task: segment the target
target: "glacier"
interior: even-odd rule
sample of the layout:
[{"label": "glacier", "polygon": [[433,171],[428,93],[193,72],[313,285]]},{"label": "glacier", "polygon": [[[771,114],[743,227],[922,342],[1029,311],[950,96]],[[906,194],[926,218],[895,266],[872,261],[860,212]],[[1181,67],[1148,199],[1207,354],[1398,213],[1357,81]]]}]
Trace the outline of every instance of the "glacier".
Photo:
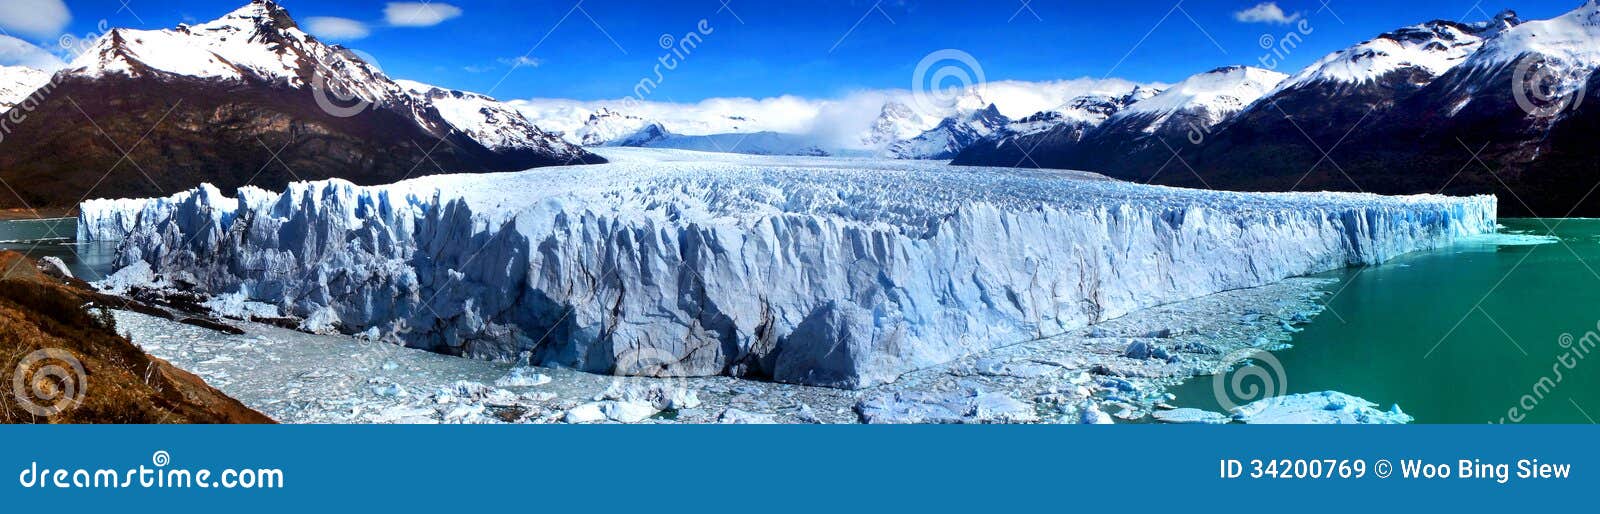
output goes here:
[{"label": "glacier", "polygon": [[1371,264],[1496,230],[1495,197],[1394,196],[1342,193],[1235,193],[1132,184],[1082,172],[949,166],[936,163],[869,159],[747,156],[652,149],[609,148],[599,151],[611,164],[488,174],[431,176],[384,186],[358,186],[339,180],[294,183],[281,193],[246,187],[230,198],[209,185],[157,199],[90,200],[79,205],[78,241],[120,241],[115,266],[132,276],[229,299],[211,305],[269,305],[315,332],[384,333],[415,347],[448,354],[525,362],[602,373],[660,376],[726,375],[854,389],[890,382],[903,374],[997,347],[1051,336],[1145,308],[1347,266]]}]

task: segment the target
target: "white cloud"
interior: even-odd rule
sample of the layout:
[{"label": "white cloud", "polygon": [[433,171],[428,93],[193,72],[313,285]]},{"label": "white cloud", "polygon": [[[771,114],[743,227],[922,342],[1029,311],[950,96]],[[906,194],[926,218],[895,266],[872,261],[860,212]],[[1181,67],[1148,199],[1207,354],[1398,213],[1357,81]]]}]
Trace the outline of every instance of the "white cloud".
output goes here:
[{"label": "white cloud", "polygon": [[[766,98],[713,98],[693,103],[679,103],[652,101],[634,102],[619,100],[582,101],[565,99],[535,99],[510,101],[541,128],[570,133],[581,127],[591,113],[604,108],[662,123],[668,130],[678,134],[697,135],[767,131],[814,136],[815,140],[842,148],[851,148],[857,145],[879,115],[884,104],[892,99],[913,106],[911,92],[901,89],[859,91],[836,98],[818,99],[789,95]],[[982,96],[1008,117],[1018,118],[1059,107],[1080,95],[1125,95],[1136,85],[1165,86],[1161,84],[1141,84],[1121,79],[1080,78],[1045,82],[997,81],[983,84]],[[928,130],[940,119],[924,119]]]},{"label": "white cloud", "polygon": [[365,23],[352,19],[337,17],[307,17],[305,21],[308,32],[321,38],[336,41],[345,41],[362,39],[370,35],[372,31]]},{"label": "white cloud", "polygon": [[1234,13],[1234,17],[1238,22],[1253,23],[1262,23],[1285,24],[1291,23],[1300,19],[1301,13],[1286,14],[1275,2],[1264,2],[1247,9]]},{"label": "white cloud", "polygon": [[18,65],[48,71],[54,71],[65,67],[66,63],[56,56],[45,50],[25,41],[9,36],[0,34],[0,65]]},{"label": "white cloud", "polygon": [[384,10],[385,21],[391,26],[414,27],[424,27],[436,25],[450,19],[458,17],[464,12],[460,8],[449,4],[437,3],[407,2],[392,2],[387,4]]},{"label": "white cloud", "polygon": [[519,67],[537,67],[541,65],[542,61],[536,58],[525,56],[519,56],[514,58],[502,58],[497,60],[501,63],[508,66]]},{"label": "white cloud", "polygon": [[34,38],[47,39],[60,35],[72,18],[68,9],[63,0],[0,0],[0,27],[12,33]]}]

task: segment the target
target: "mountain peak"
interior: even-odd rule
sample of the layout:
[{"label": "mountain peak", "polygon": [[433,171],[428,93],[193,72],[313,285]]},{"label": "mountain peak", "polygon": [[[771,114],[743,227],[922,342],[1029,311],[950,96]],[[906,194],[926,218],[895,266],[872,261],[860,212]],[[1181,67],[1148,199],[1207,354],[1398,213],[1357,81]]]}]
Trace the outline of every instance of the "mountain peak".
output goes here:
[{"label": "mountain peak", "polygon": [[281,29],[298,28],[298,24],[290,15],[287,10],[271,0],[252,0],[250,3],[209,22],[198,26],[209,28],[228,26],[235,26],[246,24],[261,28],[276,28]]}]

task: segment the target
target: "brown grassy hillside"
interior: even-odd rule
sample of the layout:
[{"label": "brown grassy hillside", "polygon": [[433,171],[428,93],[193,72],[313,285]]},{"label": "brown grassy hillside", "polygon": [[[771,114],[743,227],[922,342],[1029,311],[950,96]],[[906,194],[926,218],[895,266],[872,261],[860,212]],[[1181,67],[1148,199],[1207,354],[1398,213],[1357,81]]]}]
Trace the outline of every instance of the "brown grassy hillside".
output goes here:
[{"label": "brown grassy hillside", "polygon": [[270,419],[204,383],[200,378],[149,355],[118,334],[109,312],[86,305],[86,285],[74,279],[57,279],[41,273],[34,263],[16,252],[0,251],[0,405],[0,423],[273,423]]}]

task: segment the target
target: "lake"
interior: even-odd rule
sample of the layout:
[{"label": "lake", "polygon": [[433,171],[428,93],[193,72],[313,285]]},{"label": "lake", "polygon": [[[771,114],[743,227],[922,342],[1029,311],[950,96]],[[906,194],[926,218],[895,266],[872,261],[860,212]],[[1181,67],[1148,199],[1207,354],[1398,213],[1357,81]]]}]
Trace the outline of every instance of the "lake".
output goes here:
[{"label": "lake", "polygon": [[53,219],[0,220],[0,250],[15,250],[35,259],[52,256],[62,259],[77,277],[92,281],[100,279],[108,272],[113,261],[116,244],[110,243],[75,244],[74,240],[76,229],[75,218],[51,218]]},{"label": "lake", "polygon": [[[1600,336],[1594,333],[1600,318],[1600,219],[1504,219],[1502,235],[1477,239],[1434,251],[1410,254],[1381,265],[1322,274],[1337,279],[1324,299],[1328,308],[1294,336],[1291,348],[1273,353],[1282,367],[1280,392],[1295,393],[1335,390],[1365,398],[1385,407],[1397,403],[1420,423],[1593,423],[1600,410],[1600,368],[1600,358],[1590,360]],[[1179,406],[1221,410],[1213,377],[1198,377],[1174,389]],[[1223,397],[1236,405],[1240,399]]]}]

